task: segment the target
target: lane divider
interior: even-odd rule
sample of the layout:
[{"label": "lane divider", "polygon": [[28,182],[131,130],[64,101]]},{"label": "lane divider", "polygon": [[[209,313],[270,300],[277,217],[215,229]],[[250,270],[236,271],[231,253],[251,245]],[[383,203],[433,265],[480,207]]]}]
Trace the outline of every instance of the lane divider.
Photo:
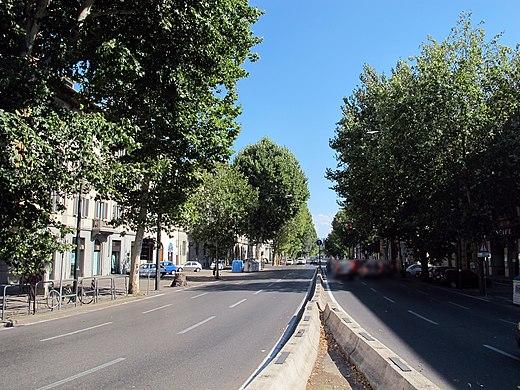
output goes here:
[{"label": "lane divider", "polygon": [[68,336],[84,332],[90,330],[102,327],[108,325],[112,324],[114,322],[108,322],[106,323],[105,323],[93,326],[75,331],[74,331],[59,335],[43,339],[39,340],[42,342],[48,341]]}]

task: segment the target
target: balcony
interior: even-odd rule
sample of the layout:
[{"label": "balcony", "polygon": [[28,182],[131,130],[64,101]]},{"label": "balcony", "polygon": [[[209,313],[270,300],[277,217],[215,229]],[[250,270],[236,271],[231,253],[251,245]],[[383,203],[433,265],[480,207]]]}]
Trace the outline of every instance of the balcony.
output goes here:
[{"label": "balcony", "polygon": [[97,218],[96,218],[92,220],[92,232],[95,234],[113,234],[115,231],[115,227],[105,220]]}]

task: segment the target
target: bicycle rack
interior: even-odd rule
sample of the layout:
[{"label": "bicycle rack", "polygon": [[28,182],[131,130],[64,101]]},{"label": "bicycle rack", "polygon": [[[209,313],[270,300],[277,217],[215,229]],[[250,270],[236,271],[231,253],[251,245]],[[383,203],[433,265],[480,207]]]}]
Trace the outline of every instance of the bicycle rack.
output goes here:
[{"label": "bicycle rack", "polygon": [[99,285],[99,281],[108,280],[110,280],[110,292],[111,300],[112,300],[116,299],[115,284],[114,277],[96,277],[94,278],[95,282],[95,289],[96,295],[95,294],[96,299],[95,300],[97,303],[98,299],[100,290]]},{"label": "bicycle rack", "polygon": [[[32,291],[34,300],[33,301],[33,307],[32,314],[35,314],[37,311],[38,301],[37,296],[38,298],[38,286],[41,285],[44,289],[43,294],[43,298],[46,299],[48,294],[49,290],[45,288],[46,285],[50,285],[51,289],[55,289],[55,281],[53,280],[50,280],[46,281],[41,281],[37,282],[34,286],[34,290]],[[29,311],[30,309],[30,297],[29,299]],[[30,296],[32,295],[31,293]]]},{"label": "bicycle rack", "polygon": [[[94,302],[97,302],[97,290],[96,277],[83,277],[78,280],[78,285],[77,290],[78,294],[80,289],[81,288],[83,292],[88,291],[88,293],[84,293],[84,296],[92,295],[94,299]],[[87,289],[91,287],[92,285],[92,280],[93,282],[94,290],[91,292],[84,289],[88,288]],[[86,280],[90,280],[91,281],[89,285],[85,285],[84,281]],[[83,305],[82,299],[81,301],[80,299],[81,305]]]},{"label": "bicycle rack", "polygon": [[[19,290],[18,296],[22,295],[23,286],[24,287],[31,286],[28,284],[7,284],[9,285],[5,285],[1,286],[3,290],[2,301],[2,310],[0,318],[3,322],[4,321],[7,308],[7,304],[8,300],[7,290],[10,288],[18,288]],[[28,313],[30,313],[30,308],[28,305]],[[29,300],[29,294],[27,294],[28,302]]]}]

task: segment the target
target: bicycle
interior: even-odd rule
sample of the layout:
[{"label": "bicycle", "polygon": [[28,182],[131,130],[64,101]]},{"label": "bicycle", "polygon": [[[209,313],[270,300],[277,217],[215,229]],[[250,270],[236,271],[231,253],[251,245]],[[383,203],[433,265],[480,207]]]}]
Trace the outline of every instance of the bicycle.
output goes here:
[{"label": "bicycle", "polygon": [[76,295],[73,291],[73,287],[69,284],[62,287],[62,294],[60,294],[60,290],[53,287],[49,292],[46,299],[46,304],[49,309],[54,309],[58,307],[60,303],[60,299],[63,302],[67,297],[68,299],[67,303],[76,303],[76,298],[83,304],[89,304],[93,302],[95,297],[95,281],[96,280],[92,279],[90,286],[79,286]]}]

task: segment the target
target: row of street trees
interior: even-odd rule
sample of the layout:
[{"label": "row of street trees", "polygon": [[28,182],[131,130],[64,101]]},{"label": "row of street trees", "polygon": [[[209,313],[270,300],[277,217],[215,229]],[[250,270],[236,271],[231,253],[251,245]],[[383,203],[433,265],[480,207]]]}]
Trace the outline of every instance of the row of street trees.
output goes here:
[{"label": "row of street trees", "polygon": [[[273,240],[275,253],[279,255],[309,254],[313,249],[316,233],[306,204],[309,194],[306,177],[294,155],[286,148],[277,145],[265,137],[257,143],[247,147],[239,153],[231,165],[222,164],[213,172],[205,172],[202,184],[185,205],[185,213],[188,227],[195,240],[203,243],[212,250],[215,258],[223,258],[233,246],[239,236],[246,236],[251,243],[260,244]],[[260,259],[262,254],[257,252],[255,258]]]},{"label": "row of street trees", "polygon": [[[240,112],[236,102],[236,82],[247,75],[242,66],[246,60],[254,61],[256,57],[251,48],[259,42],[250,29],[262,13],[244,0],[210,0],[186,3],[172,0],[115,2],[102,0],[4,0],[0,6],[0,159],[0,259],[6,262],[13,272],[28,276],[41,274],[54,251],[65,249],[58,238],[66,231],[52,219],[53,205],[51,194],[70,195],[96,190],[101,197],[114,199],[125,208],[120,223],[136,231],[135,249],[131,258],[130,293],[139,292],[137,269],[144,232],[160,226],[169,227],[179,220],[183,203],[202,180],[201,173],[228,159],[239,128],[236,119]],[[74,82],[74,89],[66,85],[67,80]]]},{"label": "row of street trees", "polygon": [[[399,61],[388,77],[367,66],[361,76],[361,85],[344,101],[343,115],[331,144],[338,157],[338,169],[328,171],[327,176],[336,183],[334,188],[343,200],[342,226],[347,220],[355,234],[348,236],[348,243],[368,241],[373,237],[404,241],[417,251],[425,270],[428,254],[440,257],[457,253],[459,264],[468,264],[467,253],[491,236],[500,218],[517,219],[520,202],[520,58],[518,50],[501,45],[499,36],[487,41],[483,27],[472,27],[470,15],[464,14],[449,36],[441,43],[431,38],[422,46],[420,54],[408,61]],[[343,234],[335,229],[332,234]]]}]

